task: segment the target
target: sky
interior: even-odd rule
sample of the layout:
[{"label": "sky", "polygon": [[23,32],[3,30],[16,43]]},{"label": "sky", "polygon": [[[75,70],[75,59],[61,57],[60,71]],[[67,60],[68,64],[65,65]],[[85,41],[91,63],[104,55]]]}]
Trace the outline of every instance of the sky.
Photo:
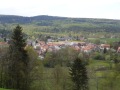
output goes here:
[{"label": "sky", "polygon": [[115,19],[120,19],[120,0],[0,0],[0,14],[9,15],[14,15],[27,16],[31,17],[30,16],[44,15],[57,16],[65,17],[82,18],[98,18]]}]

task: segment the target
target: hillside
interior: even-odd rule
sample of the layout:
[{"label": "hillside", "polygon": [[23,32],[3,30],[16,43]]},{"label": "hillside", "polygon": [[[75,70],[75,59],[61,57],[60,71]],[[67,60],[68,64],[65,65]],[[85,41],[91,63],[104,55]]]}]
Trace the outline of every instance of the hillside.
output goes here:
[{"label": "hillside", "polygon": [[84,18],[70,18],[64,17],[48,16],[45,15],[30,17],[17,16],[11,15],[0,15],[0,33],[8,33],[13,29],[16,24],[19,24],[23,26],[25,30],[23,31],[28,34],[38,33],[42,32],[43,33],[65,33],[72,32],[76,33],[83,32],[91,32],[95,33],[102,32],[116,33],[120,32],[120,20],[104,19],[100,19]]}]

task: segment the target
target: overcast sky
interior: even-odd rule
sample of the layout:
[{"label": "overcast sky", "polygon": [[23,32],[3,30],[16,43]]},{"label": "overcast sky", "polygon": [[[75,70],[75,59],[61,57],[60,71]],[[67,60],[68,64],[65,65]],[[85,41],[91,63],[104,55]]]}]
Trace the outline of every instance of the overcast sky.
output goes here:
[{"label": "overcast sky", "polygon": [[60,16],[69,17],[89,18],[101,18],[116,19],[120,19],[120,0],[0,0],[0,14],[11,15],[29,16],[44,15]]}]

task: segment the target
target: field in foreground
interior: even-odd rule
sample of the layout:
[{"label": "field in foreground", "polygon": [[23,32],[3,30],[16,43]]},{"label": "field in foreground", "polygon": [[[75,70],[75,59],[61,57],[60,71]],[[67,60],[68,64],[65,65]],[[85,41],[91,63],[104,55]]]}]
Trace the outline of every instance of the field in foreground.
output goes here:
[{"label": "field in foreground", "polygon": [[8,89],[0,88],[0,90],[11,90],[9,89]]}]

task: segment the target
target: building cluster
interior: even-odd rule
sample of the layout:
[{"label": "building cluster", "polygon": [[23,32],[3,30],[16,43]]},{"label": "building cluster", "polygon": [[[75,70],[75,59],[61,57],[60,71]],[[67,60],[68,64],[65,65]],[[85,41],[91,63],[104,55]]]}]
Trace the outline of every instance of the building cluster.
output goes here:
[{"label": "building cluster", "polygon": [[[108,44],[102,44],[98,45],[93,43],[83,42],[75,42],[65,41],[53,42],[49,42],[45,43],[44,41],[38,41],[40,40],[34,41],[30,41],[32,40],[28,41],[27,40],[27,45],[29,45],[33,47],[38,54],[40,58],[44,58],[44,57],[47,51],[48,52],[56,52],[61,49],[63,48],[70,47],[77,51],[86,53],[90,53],[96,51],[103,51],[104,49],[109,50],[110,49],[110,45]],[[0,42],[0,47],[4,47],[9,45],[8,44],[7,42]],[[116,52],[119,53],[120,53],[120,48],[119,46]]]},{"label": "building cluster", "polygon": [[95,51],[103,51],[106,47],[106,50],[109,50],[110,49],[110,45],[109,44],[105,44],[97,45],[92,43],[82,42],[72,42],[68,41],[54,42],[49,42],[45,43],[44,41],[34,41],[36,42],[31,42],[33,43],[29,42],[28,45],[34,46],[32,47],[36,50],[35,51],[40,55],[38,56],[44,58],[45,53],[48,52],[56,52],[61,49],[63,48],[70,47],[77,51],[81,52],[88,53]]}]

